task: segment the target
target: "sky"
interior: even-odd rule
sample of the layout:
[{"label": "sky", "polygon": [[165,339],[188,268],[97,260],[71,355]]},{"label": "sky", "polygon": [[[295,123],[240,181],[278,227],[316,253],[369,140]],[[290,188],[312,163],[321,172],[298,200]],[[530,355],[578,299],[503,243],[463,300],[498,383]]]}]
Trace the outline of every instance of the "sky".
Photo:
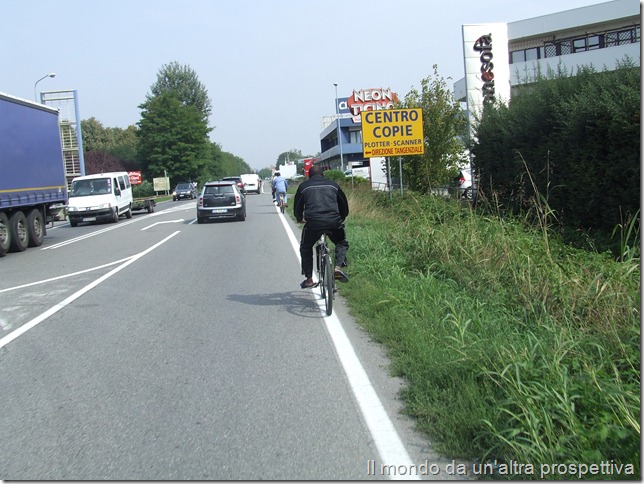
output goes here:
[{"label": "sky", "polygon": [[80,120],[95,118],[107,128],[134,126],[140,119],[140,107],[163,66],[175,62],[192,69],[207,90],[212,103],[210,139],[257,170],[273,165],[281,153],[295,149],[308,156],[319,153],[323,118],[335,114],[336,86],[338,98],[349,97],[354,89],[389,88],[400,97],[421,86],[421,80],[434,75],[433,65],[449,86],[464,77],[462,24],[511,22],[604,2],[600,0],[388,0],[0,0],[0,15],[3,20],[0,35],[0,92],[34,101],[35,82],[52,71],[57,75],[38,82],[37,91],[77,90]]}]

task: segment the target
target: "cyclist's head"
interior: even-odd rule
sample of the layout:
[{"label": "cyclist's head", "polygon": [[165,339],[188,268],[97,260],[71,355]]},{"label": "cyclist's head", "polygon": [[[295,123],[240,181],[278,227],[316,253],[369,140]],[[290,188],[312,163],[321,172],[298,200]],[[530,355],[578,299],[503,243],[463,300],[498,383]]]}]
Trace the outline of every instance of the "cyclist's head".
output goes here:
[{"label": "cyclist's head", "polygon": [[275,175],[276,177],[280,176],[280,172],[276,172]]},{"label": "cyclist's head", "polygon": [[323,170],[322,166],[318,165],[313,165],[309,170],[309,178],[315,176],[319,175],[323,175]]}]

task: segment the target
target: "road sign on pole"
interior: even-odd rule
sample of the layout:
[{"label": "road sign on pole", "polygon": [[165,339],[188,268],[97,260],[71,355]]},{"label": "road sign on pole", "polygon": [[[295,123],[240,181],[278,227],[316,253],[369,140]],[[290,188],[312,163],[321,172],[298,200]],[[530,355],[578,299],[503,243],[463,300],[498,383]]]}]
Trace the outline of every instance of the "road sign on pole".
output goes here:
[{"label": "road sign on pole", "polygon": [[392,109],[372,111],[361,111],[361,119],[364,157],[418,155],[424,153],[424,142],[422,108],[412,108],[410,109]]}]

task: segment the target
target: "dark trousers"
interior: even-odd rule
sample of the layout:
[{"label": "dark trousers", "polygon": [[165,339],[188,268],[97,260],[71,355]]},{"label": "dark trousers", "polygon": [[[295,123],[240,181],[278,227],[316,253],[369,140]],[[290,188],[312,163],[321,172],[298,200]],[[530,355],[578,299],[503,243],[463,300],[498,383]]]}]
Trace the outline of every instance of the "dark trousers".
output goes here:
[{"label": "dark trousers", "polygon": [[346,255],[349,248],[349,244],[346,238],[344,227],[332,229],[322,229],[314,227],[309,227],[305,223],[302,233],[300,247],[302,273],[307,278],[311,278],[313,271],[313,247],[323,233],[327,232],[331,241],[335,246],[335,265],[339,267],[343,266],[346,259]]}]

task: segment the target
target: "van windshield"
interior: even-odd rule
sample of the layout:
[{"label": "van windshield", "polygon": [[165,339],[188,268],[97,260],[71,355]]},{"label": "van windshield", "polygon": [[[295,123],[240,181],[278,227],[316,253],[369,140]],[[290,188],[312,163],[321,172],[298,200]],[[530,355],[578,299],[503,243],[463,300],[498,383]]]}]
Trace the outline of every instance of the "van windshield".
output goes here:
[{"label": "van windshield", "polygon": [[112,191],[112,186],[111,179],[107,178],[99,178],[101,179],[78,180],[73,180],[71,190],[69,197],[75,197],[99,195],[110,194]]}]

